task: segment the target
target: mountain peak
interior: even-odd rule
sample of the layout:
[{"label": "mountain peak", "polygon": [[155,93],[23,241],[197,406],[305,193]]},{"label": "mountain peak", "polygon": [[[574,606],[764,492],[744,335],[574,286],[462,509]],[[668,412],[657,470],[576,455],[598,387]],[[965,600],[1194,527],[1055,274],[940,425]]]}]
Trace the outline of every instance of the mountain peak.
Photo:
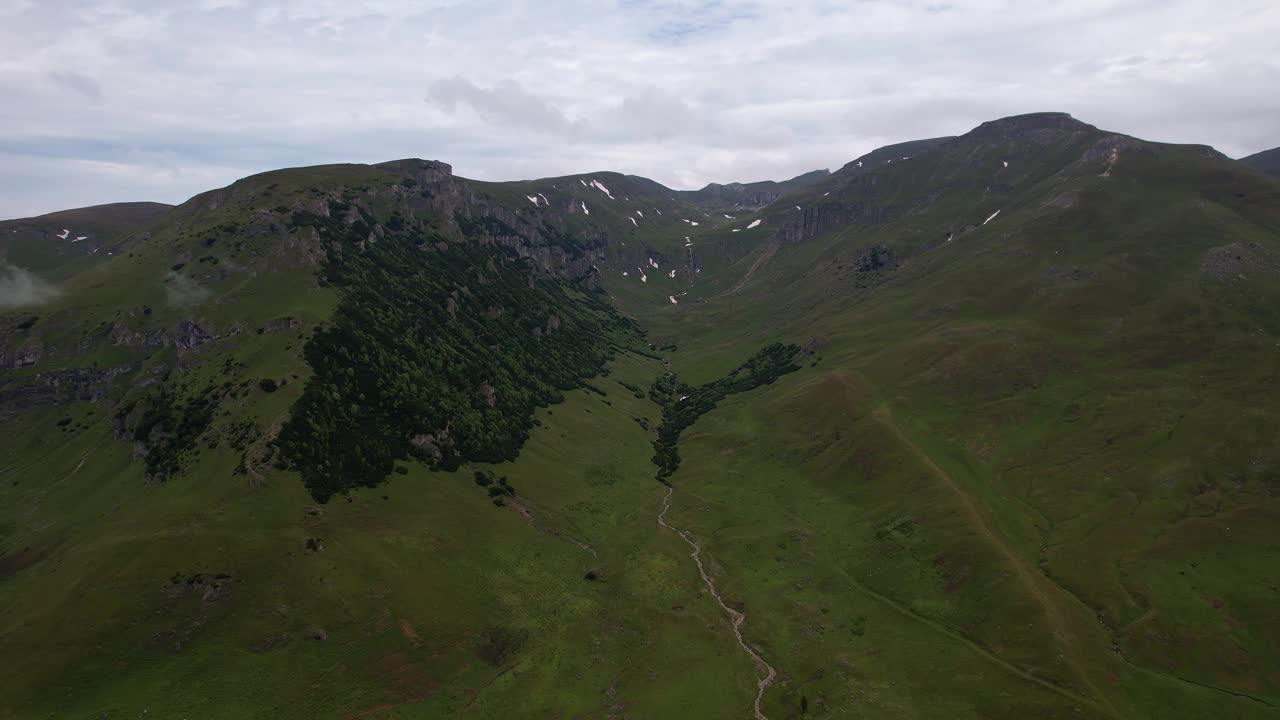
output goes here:
[{"label": "mountain peak", "polygon": [[1075,132],[1096,130],[1096,127],[1080,121],[1066,112],[1038,112],[1007,117],[983,123],[966,135],[973,137],[991,137],[1009,140],[1044,131],[1058,131]]}]

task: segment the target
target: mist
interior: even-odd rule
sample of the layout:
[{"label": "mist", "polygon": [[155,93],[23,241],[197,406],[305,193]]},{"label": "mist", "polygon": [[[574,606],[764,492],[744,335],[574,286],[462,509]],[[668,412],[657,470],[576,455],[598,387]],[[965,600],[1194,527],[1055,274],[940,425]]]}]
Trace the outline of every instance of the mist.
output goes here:
[{"label": "mist", "polygon": [[168,272],[165,277],[164,282],[168,304],[175,307],[187,307],[200,304],[210,297],[211,291],[199,284],[194,280],[175,272]]},{"label": "mist", "polygon": [[12,307],[41,304],[58,296],[61,291],[27,270],[0,259],[0,307]]}]

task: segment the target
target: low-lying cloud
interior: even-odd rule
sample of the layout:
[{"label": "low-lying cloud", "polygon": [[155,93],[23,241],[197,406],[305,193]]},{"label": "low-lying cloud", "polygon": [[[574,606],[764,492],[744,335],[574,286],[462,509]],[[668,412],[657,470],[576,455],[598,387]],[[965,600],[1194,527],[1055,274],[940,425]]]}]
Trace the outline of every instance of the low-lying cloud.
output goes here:
[{"label": "low-lying cloud", "polygon": [[58,296],[61,291],[29,271],[0,259],[0,307],[16,307],[42,304]]},{"label": "low-lying cloud", "polygon": [[202,303],[211,296],[211,291],[192,279],[177,272],[169,271],[165,276],[163,282],[166,293],[166,300],[169,305],[176,307],[191,307]]}]

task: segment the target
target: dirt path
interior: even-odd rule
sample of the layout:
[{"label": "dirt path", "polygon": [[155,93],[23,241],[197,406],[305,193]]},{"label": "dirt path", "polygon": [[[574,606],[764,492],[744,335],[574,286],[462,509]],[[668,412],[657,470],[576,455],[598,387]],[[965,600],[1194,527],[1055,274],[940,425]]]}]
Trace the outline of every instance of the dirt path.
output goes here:
[{"label": "dirt path", "polygon": [[719,593],[713,580],[705,569],[700,557],[702,549],[699,543],[694,540],[690,534],[665,522],[665,516],[670,508],[669,500],[675,488],[670,486],[663,500],[662,510],[657,517],[658,526],[676,532],[693,550],[690,556],[694,561],[708,591],[731,620],[731,628],[739,645],[750,656],[763,677],[758,678],[758,690],[754,703],[754,713],[756,720],[768,720],[761,710],[763,694],[776,680],[776,671],[744,639],[740,627],[746,619],[746,615],[728,606]]},{"label": "dirt path", "polygon": [[733,287],[723,294],[727,295],[739,292],[746,284],[750,282],[757,270],[774,256],[779,248],[778,242],[771,242],[765,249],[761,256],[755,260],[746,273]]},{"label": "dirt path", "polygon": [[1078,655],[1077,639],[1058,601],[1045,586],[1044,576],[1039,570],[1030,568],[1025,559],[1012,548],[1000,533],[992,529],[968,492],[924,451],[912,442],[894,422],[890,408],[885,404],[876,409],[875,416],[895,437],[908,450],[955,495],[971,524],[979,533],[1004,559],[1026,590],[1042,608],[1046,619],[1063,652],[1063,658],[1081,682],[1089,689],[1096,700],[1114,717],[1122,716],[1092,681],[1086,669],[1087,664]]}]

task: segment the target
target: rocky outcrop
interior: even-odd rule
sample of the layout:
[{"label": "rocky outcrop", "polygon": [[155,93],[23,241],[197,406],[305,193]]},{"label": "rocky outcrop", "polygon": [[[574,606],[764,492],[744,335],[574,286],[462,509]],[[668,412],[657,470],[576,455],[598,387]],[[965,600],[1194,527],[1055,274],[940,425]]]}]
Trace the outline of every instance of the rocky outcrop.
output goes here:
[{"label": "rocky outcrop", "polygon": [[1280,274],[1280,257],[1258,242],[1236,242],[1212,248],[1204,254],[1199,268],[1203,276],[1220,281],[1230,281],[1245,280],[1258,275],[1275,277]]},{"label": "rocky outcrop", "polygon": [[110,324],[107,331],[107,337],[111,344],[118,346],[142,348],[156,348],[172,346],[180,350],[191,350],[215,339],[213,334],[192,320],[182,320],[173,332],[162,328],[145,331],[133,330],[119,321],[115,321]]},{"label": "rocky outcrop", "polygon": [[432,433],[419,433],[410,437],[409,441],[416,455],[431,463],[438,462],[444,457],[445,453],[451,450],[456,443],[450,436],[449,430],[446,428]]},{"label": "rocky outcrop", "polygon": [[825,180],[831,174],[829,170],[823,169],[804,174],[782,182],[767,181],[748,183],[709,184],[697,191],[687,191],[681,193],[687,201],[703,207],[724,210],[756,210],[767,206],[787,195]]},{"label": "rocky outcrop", "polygon": [[140,363],[134,362],[108,368],[78,368],[38,374],[28,381],[15,383],[0,388],[0,420],[11,420],[23,411],[37,406],[78,402],[97,402],[116,389],[115,380],[136,373],[141,367]]},{"label": "rocky outcrop", "polygon": [[[869,201],[828,201],[818,203],[794,212],[788,212],[771,218],[770,222],[775,223],[774,240],[782,244],[795,244],[819,236],[828,231],[858,222],[872,224],[886,222],[901,214],[887,206]],[[874,182],[873,176],[869,181]]]},{"label": "rocky outcrop", "polygon": [[469,237],[511,249],[517,256],[528,260],[535,274],[585,280],[592,286],[598,284],[597,274],[592,265],[597,256],[592,252],[604,247],[607,240],[603,235],[572,236],[556,225],[563,220],[554,214],[544,219],[519,214],[487,194],[479,191],[467,181],[453,176],[450,165],[441,162],[415,159],[383,163],[376,166],[405,177],[400,183],[383,191],[392,203],[403,217],[416,217],[422,210],[447,222],[431,229],[449,241],[457,242]]},{"label": "rocky outcrop", "polygon": [[0,347],[0,368],[18,369],[35,365],[44,357],[45,349],[43,344],[39,338],[33,337],[21,341],[11,349]]},{"label": "rocky outcrop", "polygon": [[143,332],[131,329],[119,321],[114,321],[108,326],[107,336],[110,343],[119,346],[143,348],[157,348],[167,346],[170,341],[170,334],[165,329],[155,329]]}]

